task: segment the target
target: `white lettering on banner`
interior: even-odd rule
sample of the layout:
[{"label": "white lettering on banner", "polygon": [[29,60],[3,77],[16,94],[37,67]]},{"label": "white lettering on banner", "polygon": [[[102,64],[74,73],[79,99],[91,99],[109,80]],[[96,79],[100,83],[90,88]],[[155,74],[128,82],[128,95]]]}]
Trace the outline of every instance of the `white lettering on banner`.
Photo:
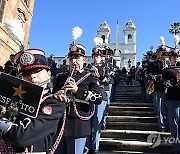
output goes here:
[{"label": "white lettering on banner", "polygon": [[14,107],[15,107],[19,106],[23,113],[23,111],[25,111],[30,113],[34,113],[35,112],[35,108],[34,107],[24,103],[23,102],[22,100],[16,101],[14,101],[10,98],[8,98],[4,96],[0,95],[0,102],[7,105],[8,104]]}]

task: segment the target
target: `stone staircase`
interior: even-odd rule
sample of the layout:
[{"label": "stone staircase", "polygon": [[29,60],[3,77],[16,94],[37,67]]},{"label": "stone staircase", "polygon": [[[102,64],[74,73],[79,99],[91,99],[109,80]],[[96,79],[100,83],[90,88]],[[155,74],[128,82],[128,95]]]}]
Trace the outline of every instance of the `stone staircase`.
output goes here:
[{"label": "stone staircase", "polygon": [[139,154],[144,153],[151,154],[149,153],[156,154],[164,153],[167,154],[173,154],[173,151],[171,146],[172,145],[164,141],[170,137],[170,132],[159,132],[157,121],[157,117],[155,117],[153,110],[153,104],[149,103],[144,103],[141,101],[140,88],[138,85],[134,86],[128,86],[122,83],[121,83],[116,87],[115,102],[111,102],[107,118],[107,122],[106,129],[102,131],[101,135],[100,148],[100,154]]}]

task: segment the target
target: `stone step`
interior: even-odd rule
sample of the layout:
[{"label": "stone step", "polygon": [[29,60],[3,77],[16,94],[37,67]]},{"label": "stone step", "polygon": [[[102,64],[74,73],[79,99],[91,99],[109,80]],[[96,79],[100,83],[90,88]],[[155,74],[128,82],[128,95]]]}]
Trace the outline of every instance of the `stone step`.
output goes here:
[{"label": "stone step", "polygon": [[108,113],[108,115],[115,116],[136,116],[147,117],[148,116],[155,117],[154,112],[144,111],[139,112],[135,111],[117,111],[109,110]]},{"label": "stone step", "polygon": [[153,107],[153,104],[151,103],[143,103],[140,101],[136,103],[136,102],[127,101],[121,102],[115,101],[117,102],[112,102],[111,101],[110,106],[138,106],[136,107],[145,106],[149,106]]},{"label": "stone step", "polygon": [[115,95],[120,94],[135,94],[133,95],[137,94],[140,95],[141,93],[141,91],[137,89],[133,90],[131,89],[127,90],[123,89],[125,90],[118,89],[118,91],[117,89]]},{"label": "stone step", "polygon": [[135,90],[120,90],[116,91],[115,95],[123,94],[127,94],[127,95],[131,94],[136,95],[140,95],[141,93],[141,91],[137,90],[133,91]]},{"label": "stone step", "polygon": [[126,93],[122,94],[124,93],[122,93],[116,94],[116,97],[139,97],[140,99],[141,95],[140,94],[136,94],[132,93],[133,94],[129,93]]},{"label": "stone step", "polygon": [[140,97],[142,96],[138,93],[139,94],[129,93],[120,93],[116,94],[116,97]]},{"label": "stone step", "polygon": [[115,96],[115,100],[123,99],[128,100],[135,100],[133,99],[137,100],[141,100],[141,97],[139,96],[136,97],[132,96],[126,97],[128,96],[123,97],[123,96],[118,97],[120,96]]},{"label": "stone step", "polygon": [[132,106],[134,107],[128,107],[114,106],[109,106],[109,111],[112,111],[110,110],[115,111],[140,111],[138,112],[147,111],[153,111],[151,112],[155,111],[153,109],[153,107],[146,106],[140,107],[142,106],[136,107]]},{"label": "stone step", "polygon": [[157,124],[157,118],[155,117],[145,117],[131,116],[107,116],[106,119],[107,122],[141,122],[146,123],[147,122],[151,122],[155,123],[156,122]]},{"label": "stone step", "polygon": [[141,91],[141,87],[137,86],[117,86],[116,88],[116,92],[119,91]]},{"label": "stone step", "polygon": [[[99,154],[152,154],[152,152],[148,152],[138,151],[125,151],[121,150],[123,151],[115,150],[107,150],[105,151],[101,150],[100,149]],[[168,152],[162,152],[164,153],[158,152],[153,152],[153,154],[171,154]]]},{"label": "stone step", "polygon": [[161,132],[155,131],[135,130],[119,130],[109,129],[105,129],[107,130],[102,130],[101,134],[101,138],[114,138],[118,139],[116,138],[121,139],[138,139],[138,140],[140,139],[146,141],[147,141],[148,136],[151,135],[159,135],[160,133],[160,136],[162,139],[170,137],[170,133],[168,132]]},{"label": "stone step", "polygon": [[135,151],[139,152],[138,151],[150,153],[152,154],[157,153],[166,153],[170,154],[173,153],[172,147],[171,144],[166,143],[162,143],[162,142],[157,146],[153,148],[151,148],[151,145],[153,145],[149,143],[144,141],[132,140],[123,140],[115,139],[103,138],[105,139],[101,139],[100,144],[100,150],[118,150],[125,151],[127,150],[136,152]]},{"label": "stone step", "polygon": [[152,130],[157,131],[158,129],[158,124],[156,123],[148,123],[132,122],[107,122],[106,127],[106,129],[110,129],[123,130],[131,130],[129,129],[134,130],[150,130],[150,131]]},{"label": "stone step", "polygon": [[129,88],[119,87],[120,88],[116,88],[116,93],[115,94],[123,92],[122,93],[128,92],[126,93],[132,93],[136,94],[137,93],[141,93],[141,89],[139,88],[134,89],[130,87]]},{"label": "stone step", "polygon": [[[116,87],[115,102],[111,102],[109,107],[107,119],[106,129],[101,132],[100,150],[99,154],[154,154],[158,154],[162,153],[165,154],[169,154],[173,153],[171,144],[166,143],[166,139],[171,137],[169,132],[158,132],[157,116],[156,118],[155,116],[152,103],[143,103],[141,97],[141,89],[139,85],[133,86],[129,86],[125,83],[122,87],[121,83]],[[158,141],[154,143],[148,143],[149,139],[151,141]]]},{"label": "stone step", "polygon": [[135,102],[142,102],[142,100],[138,99],[132,99],[120,98],[116,98],[115,96],[115,102],[124,102],[128,101]]}]

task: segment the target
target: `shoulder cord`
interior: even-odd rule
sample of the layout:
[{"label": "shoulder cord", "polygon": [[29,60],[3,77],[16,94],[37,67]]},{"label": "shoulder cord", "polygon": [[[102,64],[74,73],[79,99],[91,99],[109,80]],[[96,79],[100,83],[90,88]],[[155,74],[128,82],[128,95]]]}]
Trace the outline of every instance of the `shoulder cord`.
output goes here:
[{"label": "shoulder cord", "polygon": [[[82,120],[88,120],[94,115],[95,109],[95,104],[93,104],[93,111],[91,111],[90,116],[85,117],[80,115],[78,112],[76,104],[74,100],[74,97],[70,98],[72,99],[73,106],[75,114]],[[76,82],[77,85],[86,79],[91,73],[88,73],[85,75]]]},{"label": "shoulder cord", "polygon": [[[24,154],[28,154],[28,149],[27,146],[24,152]],[[31,145],[30,152],[30,154],[33,152],[33,145]]]},{"label": "shoulder cord", "polygon": [[95,109],[95,105],[93,103],[93,109],[90,114],[89,116],[85,117],[80,115],[78,112],[76,105],[76,104],[73,100],[73,107],[76,115],[82,120],[88,120],[94,115]]},{"label": "shoulder cord", "polygon": [[[58,146],[61,140],[64,130],[66,118],[66,108],[63,115],[63,123],[61,129],[57,138],[49,154],[53,154]],[[41,103],[42,102],[49,98],[53,98],[54,95],[52,94],[48,94],[50,95],[45,96],[41,99]],[[31,145],[31,147],[30,154],[33,152],[33,145]],[[28,152],[28,148],[26,148],[24,154],[27,154]],[[13,152],[12,154],[14,154]]]},{"label": "shoulder cord", "polygon": [[63,123],[61,129],[57,138],[49,154],[53,154],[57,148],[60,142],[64,132],[65,123],[66,119],[66,109],[63,116]]},{"label": "shoulder cord", "polygon": [[6,153],[11,154],[15,154],[15,153],[11,145],[2,139],[0,141],[0,153]]}]

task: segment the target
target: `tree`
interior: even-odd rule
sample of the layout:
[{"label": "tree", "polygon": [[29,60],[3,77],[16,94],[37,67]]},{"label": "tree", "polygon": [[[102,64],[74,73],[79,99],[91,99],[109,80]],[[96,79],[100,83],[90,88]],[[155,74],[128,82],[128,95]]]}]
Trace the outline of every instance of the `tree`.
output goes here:
[{"label": "tree", "polygon": [[[172,28],[169,29],[169,33],[176,35],[176,34],[180,34],[180,22],[175,22],[169,26]],[[180,41],[178,44],[180,45]]]},{"label": "tree", "polygon": [[172,28],[169,29],[169,33],[174,34],[175,35],[180,33],[180,22],[175,22],[169,26]]}]

